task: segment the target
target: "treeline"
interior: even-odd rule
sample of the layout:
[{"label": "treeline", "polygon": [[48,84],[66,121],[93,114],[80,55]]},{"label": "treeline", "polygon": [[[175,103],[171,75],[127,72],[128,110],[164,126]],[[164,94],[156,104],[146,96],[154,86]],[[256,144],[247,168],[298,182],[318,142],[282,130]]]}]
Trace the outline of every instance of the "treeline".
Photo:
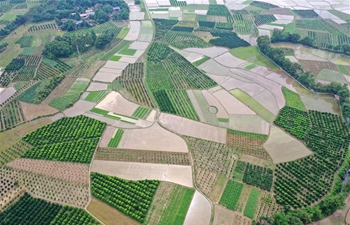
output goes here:
[{"label": "treeline", "polygon": [[79,53],[85,52],[94,47],[99,49],[103,49],[106,45],[112,41],[115,36],[115,30],[108,30],[104,31],[101,35],[97,36],[95,32],[92,30],[83,34],[67,35],[62,37],[58,35],[55,40],[46,45],[44,49],[42,54],[47,57],[52,59],[57,58],[64,57],[68,57],[77,52],[79,48]]},{"label": "treeline", "polygon": [[44,99],[46,99],[52,91],[53,90],[58,86],[65,77],[64,75],[59,75],[61,76],[56,76],[51,79],[50,81],[43,89],[39,91],[38,96],[35,98],[34,103],[37,104],[41,103]]},{"label": "treeline", "polygon": [[348,55],[350,55],[350,45],[346,44],[338,45],[334,46],[330,44],[328,44],[324,46],[319,46],[315,41],[315,40],[308,36],[305,37],[301,39],[300,35],[296,33],[293,33],[285,32],[282,30],[275,29],[272,36],[271,37],[271,41],[272,43],[281,42],[289,42],[302,44],[310,47],[328,50],[328,51],[332,51],[338,53],[342,53]]},{"label": "treeline", "polygon": [[329,196],[322,200],[314,206],[305,208],[300,210],[291,210],[290,206],[285,206],[283,211],[275,214],[271,217],[261,217],[256,221],[253,222],[254,225],[291,225],[289,224],[298,225],[309,224],[315,221],[320,220],[333,214],[336,210],[341,209],[345,206],[345,200],[347,196],[350,192],[350,181],[343,185],[341,180],[345,178],[346,171],[350,166],[350,152],[349,152],[342,167],[340,169],[333,188]]},{"label": "treeline", "polygon": [[[271,48],[271,42],[268,36],[259,36],[257,40],[258,45],[260,50],[266,55],[273,61],[282,68],[293,77],[302,84],[308,88],[313,90],[317,92],[334,94],[339,96],[340,100],[340,104],[342,108],[343,114],[346,117],[350,117],[350,92],[346,84],[341,85],[343,84],[332,82],[329,84],[322,84],[316,81],[314,77],[309,72],[305,72],[301,66],[297,63],[293,63],[288,59],[286,58],[283,50],[279,48]],[[294,34],[287,36],[295,36]],[[271,39],[275,36],[274,34]],[[293,43],[298,43],[297,41]]]}]

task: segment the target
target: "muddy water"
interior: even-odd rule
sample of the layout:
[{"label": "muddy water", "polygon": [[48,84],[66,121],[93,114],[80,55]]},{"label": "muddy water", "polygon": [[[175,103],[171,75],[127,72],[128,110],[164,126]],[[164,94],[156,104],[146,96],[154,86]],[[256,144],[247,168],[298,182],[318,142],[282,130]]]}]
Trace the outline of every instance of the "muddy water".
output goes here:
[{"label": "muddy water", "polygon": [[282,43],[273,43],[272,46],[273,47],[290,48],[294,49],[294,54],[297,59],[305,60],[309,60],[328,61],[337,64],[345,65],[350,66],[350,57],[340,54],[330,52],[313,48],[304,46],[300,44],[296,44],[284,42],[280,42]]}]

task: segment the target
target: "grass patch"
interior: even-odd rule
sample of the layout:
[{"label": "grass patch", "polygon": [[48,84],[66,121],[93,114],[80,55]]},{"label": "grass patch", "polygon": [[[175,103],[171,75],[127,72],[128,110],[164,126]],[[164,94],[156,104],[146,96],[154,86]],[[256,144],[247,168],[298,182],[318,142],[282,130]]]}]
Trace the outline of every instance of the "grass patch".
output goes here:
[{"label": "grass patch", "polygon": [[109,111],[103,110],[104,109],[94,108],[89,111],[91,112],[102,115],[104,117],[120,121],[121,119],[120,117],[116,116],[108,115]]},{"label": "grass patch", "polygon": [[124,39],[128,33],[130,29],[131,28],[125,27],[124,26],[117,36],[118,39]]},{"label": "grass patch", "polygon": [[169,20],[178,20],[178,17],[169,17]]},{"label": "grass patch", "polygon": [[254,111],[258,114],[263,118],[269,122],[273,122],[275,116],[263,106],[249,95],[241,90],[239,89],[234,89],[229,92],[239,100],[245,104]]},{"label": "grass patch", "polygon": [[258,66],[257,64],[252,64],[247,66],[243,69],[247,70],[250,70]]},{"label": "grass patch", "polygon": [[283,86],[282,89],[283,94],[286,100],[286,105],[303,111],[306,111],[306,109],[303,103],[300,98],[299,94],[296,93]]},{"label": "grass patch", "polygon": [[337,71],[332,70],[328,69],[322,69],[320,73],[317,75],[317,79],[319,79],[333,82],[342,83],[347,83],[343,75]]},{"label": "grass patch", "polygon": [[122,56],[118,56],[114,55],[108,60],[115,61],[119,61],[121,57]]},{"label": "grass patch", "polygon": [[112,137],[108,144],[108,147],[115,148],[117,148],[119,144],[119,142],[120,142],[124,132],[124,130],[120,129],[118,129],[116,133],[115,132],[113,139]]},{"label": "grass patch", "polygon": [[136,52],[138,50],[132,49],[128,49],[128,47],[127,47],[123,49],[119,52],[119,54],[133,56]]},{"label": "grass patch", "polygon": [[93,91],[95,92],[90,92],[88,96],[84,99],[87,101],[94,102],[99,102],[107,96],[109,92],[107,91]]},{"label": "grass patch", "polygon": [[252,63],[270,68],[276,70],[278,70],[278,67],[271,61],[261,53],[259,51],[257,46],[251,46],[247,47],[242,47],[231,49],[230,52],[232,55],[236,57],[247,61]]},{"label": "grass patch", "polygon": [[285,32],[294,33],[296,29],[294,20],[293,22],[286,25],[285,26],[284,30]]},{"label": "grass patch", "polygon": [[229,121],[229,119],[227,118],[218,118],[218,122],[223,123],[228,123]]},{"label": "grass patch", "polygon": [[36,47],[27,47],[23,49],[20,54],[23,55],[33,55],[37,49]]},{"label": "grass patch", "polygon": [[17,15],[22,15],[26,13],[24,12],[19,12],[13,13],[10,12],[6,13],[0,17],[0,21],[13,21],[15,20]]},{"label": "grass patch", "polygon": [[224,206],[228,208],[228,209],[235,210],[240,196],[243,189],[243,184],[232,180],[229,180],[226,186],[219,203]]},{"label": "grass patch", "polygon": [[248,199],[244,212],[244,215],[251,219],[254,219],[255,212],[257,208],[258,201],[261,193],[261,191],[255,188],[252,188],[251,192]]},{"label": "grass patch", "polygon": [[338,67],[341,73],[346,74],[344,75],[349,75],[349,71],[347,69],[344,65],[338,65]]},{"label": "grass patch", "polygon": [[211,58],[207,56],[203,56],[205,57],[192,63],[193,65],[197,67],[210,59]]}]

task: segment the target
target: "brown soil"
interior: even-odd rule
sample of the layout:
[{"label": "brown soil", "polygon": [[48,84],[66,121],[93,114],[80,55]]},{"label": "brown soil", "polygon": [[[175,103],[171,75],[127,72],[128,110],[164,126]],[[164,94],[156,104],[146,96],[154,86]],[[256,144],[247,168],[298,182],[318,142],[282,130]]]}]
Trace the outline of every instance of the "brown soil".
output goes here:
[{"label": "brown soil", "polygon": [[260,159],[249,155],[243,154],[242,153],[240,160],[256,165],[269,168],[273,169],[274,167],[274,163],[270,161]]},{"label": "brown soil", "polygon": [[85,164],[74,163],[62,162],[58,162],[42,160],[28,159],[21,158],[8,163],[7,165],[15,169],[28,171],[34,173],[39,174],[50,177],[78,184],[84,184],[89,185],[89,165]]},{"label": "brown soil", "polygon": [[25,116],[26,120],[31,120],[40,116],[49,115],[58,112],[56,109],[45,104],[41,104],[39,105],[22,102],[20,102],[23,112]]},{"label": "brown soil", "polygon": [[40,119],[32,121],[28,123],[26,123],[15,128],[18,132],[20,136],[20,137],[24,137],[27,134],[48,124],[52,123],[51,119],[49,118],[40,118]]},{"label": "brown soil", "polygon": [[104,61],[99,60],[97,61],[90,67],[84,72],[84,76],[82,77],[86,78],[91,79],[96,73],[106,62]]},{"label": "brown soil", "polygon": [[241,213],[234,212],[234,220],[233,225],[239,224],[240,225],[250,225],[252,224],[252,220],[246,217]]},{"label": "brown soil", "polygon": [[339,71],[338,66],[335,64],[330,62],[326,62],[309,60],[300,60],[298,61],[302,64],[301,65],[305,71],[309,71],[314,75],[318,75],[319,72],[324,69],[328,69],[336,71],[340,72]]},{"label": "brown soil", "polygon": [[208,170],[207,170],[200,168],[195,168],[197,169],[196,174],[196,182],[200,191],[204,193],[204,194],[208,196],[210,193],[217,179],[217,174],[214,173]]},{"label": "brown soil", "polygon": [[97,199],[93,198],[92,198],[90,203],[87,208],[88,211],[106,225],[139,225],[139,223],[127,216],[115,209],[101,201]]},{"label": "brown soil", "polygon": [[[215,204],[215,212],[213,225],[232,225],[233,223],[234,216],[234,212],[223,207]],[[236,224],[238,225],[238,223]]]},{"label": "brown soil", "polygon": [[268,10],[262,12],[262,14],[273,14],[288,15],[293,15],[288,8],[272,8]]},{"label": "brown soil", "polygon": [[190,165],[189,160],[188,153],[171,152],[155,151],[151,151],[127,149],[105,148],[98,148],[97,153],[96,151],[95,159],[100,160],[122,161],[129,162],[157,163],[164,164],[189,165]]}]

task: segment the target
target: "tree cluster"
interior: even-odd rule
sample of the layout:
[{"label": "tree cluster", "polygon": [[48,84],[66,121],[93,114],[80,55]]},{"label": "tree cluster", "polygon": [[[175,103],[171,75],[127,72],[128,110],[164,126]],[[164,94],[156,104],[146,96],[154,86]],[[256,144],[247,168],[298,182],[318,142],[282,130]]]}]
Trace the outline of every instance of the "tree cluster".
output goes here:
[{"label": "tree cluster", "polygon": [[[278,39],[279,40],[289,41],[295,43],[301,43],[305,42],[305,39],[310,39],[307,37],[303,39],[299,42],[300,36],[293,34],[288,34],[288,32],[286,37],[285,33],[275,30],[270,42],[269,36],[259,36],[257,40],[258,45],[260,50],[279,66],[292,76],[298,81],[308,88],[318,92],[335,94],[339,96],[341,105],[343,110],[343,114],[347,117],[350,117],[350,92],[346,84],[342,84],[334,82],[332,82],[329,84],[322,84],[316,81],[314,77],[308,72],[305,72],[301,66],[297,63],[293,63],[288,59],[286,58],[283,50],[278,48],[272,48],[271,45],[272,39],[275,43]],[[282,34],[283,39],[277,38]]]},{"label": "tree cluster", "polygon": [[10,33],[21,25],[22,25],[26,22],[26,18],[25,15],[17,15],[15,20],[6,25],[4,28],[0,29],[0,40],[4,39],[6,36],[10,34]]}]

